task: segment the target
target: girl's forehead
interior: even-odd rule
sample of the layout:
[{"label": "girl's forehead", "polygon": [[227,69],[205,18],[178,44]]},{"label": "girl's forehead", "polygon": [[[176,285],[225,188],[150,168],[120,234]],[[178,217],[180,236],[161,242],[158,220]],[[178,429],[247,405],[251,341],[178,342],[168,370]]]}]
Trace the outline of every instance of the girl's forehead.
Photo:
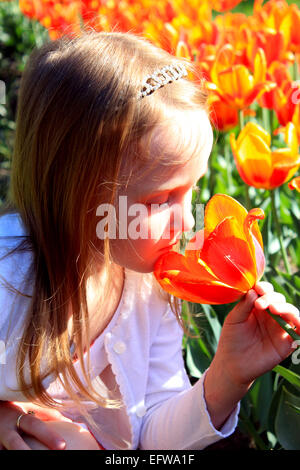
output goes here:
[{"label": "girl's forehead", "polygon": [[179,182],[190,181],[199,178],[205,173],[207,166],[207,162],[211,151],[213,140],[213,132],[207,115],[204,110],[198,110],[196,111],[183,111],[171,113],[163,118],[160,124],[153,129],[150,135],[145,136],[141,143],[141,153],[145,149],[146,157],[138,169],[132,173],[133,177],[127,188],[137,190],[138,186],[145,188],[158,184],[162,185],[166,181]]},{"label": "girl's forehead", "polygon": [[167,171],[171,165],[174,169],[177,166],[185,166],[190,160],[199,159],[203,160],[205,164],[211,151],[213,140],[213,132],[207,114],[204,110],[200,110],[174,112],[164,117],[158,125],[154,128],[149,136],[145,136],[144,142],[142,138],[141,152],[144,150],[148,158],[150,168],[152,162],[153,171],[157,165],[159,167],[159,171],[163,171],[164,165]]}]

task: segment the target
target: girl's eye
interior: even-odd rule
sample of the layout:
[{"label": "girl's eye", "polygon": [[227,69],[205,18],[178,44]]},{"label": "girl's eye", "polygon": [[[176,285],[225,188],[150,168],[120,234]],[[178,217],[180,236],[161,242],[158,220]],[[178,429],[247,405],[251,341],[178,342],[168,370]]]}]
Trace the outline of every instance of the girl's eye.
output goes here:
[{"label": "girl's eye", "polygon": [[147,202],[146,204],[147,206],[151,206],[153,204],[157,205],[168,204],[170,203],[170,197],[168,196],[163,196],[165,197],[156,198],[152,200]]}]

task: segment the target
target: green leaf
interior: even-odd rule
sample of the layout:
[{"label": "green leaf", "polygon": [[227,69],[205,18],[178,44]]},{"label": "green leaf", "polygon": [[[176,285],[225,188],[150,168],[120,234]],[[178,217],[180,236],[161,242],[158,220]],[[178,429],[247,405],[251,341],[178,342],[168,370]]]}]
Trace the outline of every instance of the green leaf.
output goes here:
[{"label": "green leaf", "polygon": [[300,376],[296,373],[280,365],[278,365],[273,368],[273,371],[279,374],[283,377],[290,383],[294,386],[300,389]]},{"label": "green leaf", "polygon": [[248,393],[251,398],[252,404],[252,413],[255,421],[260,423],[260,432],[267,430],[268,426],[268,418],[273,392],[273,387],[272,372],[268,372],[260,377],[256,380],[251,388]]},{"label": "green leaf", "polygon": [[203,373],[210,365],[211,361],[207,355],[205,349],[206,348],[202,349],[199,342],[189,338],[187,341],[186,352],[186,361],[187,367],[189,372],[193,377],[200,378]]},{"label": "green leaf", "polygon": [[278,440],[284,449],[289,450],[300,450],[300,415],[291,405],[295,407],[300,407],[300,396],[294,394],[288,390],[283,386],[281,391],[279,404],[275,421],[275,429]]},{"label": "green leaf", "polygon": [[202,304],[201,306],[205,314],[205,316],[208,322],[210,327],[213,334],[213,337],[210,342],[214,352],[216,351],[217,345],[220,337],[222,326],[213,308],[209,305]]},{"label": "green leaf", "polygon": [[293,405],[292,403],[287,402],[288,405],[294,410],[298,413],[300,413],[300,406]]}]

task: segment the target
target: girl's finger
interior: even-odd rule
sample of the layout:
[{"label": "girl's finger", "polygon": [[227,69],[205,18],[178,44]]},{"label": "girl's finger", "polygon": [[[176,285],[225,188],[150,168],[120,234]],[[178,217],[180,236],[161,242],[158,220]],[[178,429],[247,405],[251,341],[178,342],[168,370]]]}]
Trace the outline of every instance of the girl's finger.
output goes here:
[{"label": "girl's finger", "polygon": [[[299,336],[300,334],[300,322],[299,311],[294,305],[286,303],[287,304],[279,304],[275,306],[270,306],[269,310],[272,314],[280,316],[284,321],[294,328],[295,334],[296,332]],[[292,342],[292,337],[291,340]]]},{"label": "girl's finger", "polygon": [[59,412],[55,410],[47,410],[49,409],[44,410],[41,408],[35,412],[35,416],[41,420],[44,421],[60,421],[71,422],[73,421],[69,419],[64,416]]},{"label": "girl's finger", "polygon": [[63,416],[58,410],[47,407],[38,406],[38,405],[31,403],[13,402],[13,404],[17,406],[23,410],[23,412],[27,414],[29,410],[35,411],[34,412],[35,416],[44,421],[54,421],[56,420],[61,421],[72,422],[71,420]]},{"label": "girl's finger", "polygon": [[254,289],[250,289],[244,297],[233,309],[229,314],[226,319],[226,324],[231,324],[240,323],[246,320],[249,316],[254,306],[254,302],[258,297],[258,295]]},{"label": "girl's finger", "polygon": [[30,414],[23,416],[20,422],[20,429],[30,435],[34,437],[41,442],[46,445],[49,449],[56,450],[62,450],[65,448],[66,444],[63,438],[59,434],[52,430],[47,427],[45,423],[34,416]]},{"label": "girl's finger", "polygon": [[15,431],[11,431],[6,434],[2,440],[3,447],[7,450],[31,450],[29,446],[25,443],[21,436]]},{"label": "girl's finger", "polygon": [[255,308],[258,309],[266,309],[271,305],[286,303],[286,300],[284,295],[280,293],[273,292],[264,295],[258,298],[255,302]]},{"label": "girl's finger", "polygon": [[254,287],[255,291],[260,295],[264,295],[268,293],[274,292],[274,288],[272,284],[268,282],[264,281],[260,281],[259,283],[258,281]]},{"label": "girl's finger", "polygon": [[287,303],[280,303],[276,304],[270,304],[269,309],[273,314],[277,315],[285,315],[289,316],[296,321],[300,323],[299,311],[298,308],[291,304]]}]

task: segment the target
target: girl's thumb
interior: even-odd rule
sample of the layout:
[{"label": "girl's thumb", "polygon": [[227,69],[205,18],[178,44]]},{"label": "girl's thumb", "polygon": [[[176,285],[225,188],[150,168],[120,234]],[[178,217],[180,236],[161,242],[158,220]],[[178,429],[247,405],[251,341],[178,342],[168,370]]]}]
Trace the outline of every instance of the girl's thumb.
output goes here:
[{"label": "girl's thumb", "polygon": [[247,319],[251,312],[254,307],[254,303],[255,301],[259,296],[254,289],[250,289],[240,302],[235,306],[228,316],[229,323],[239,323],[244,321],[247,320]]}]

